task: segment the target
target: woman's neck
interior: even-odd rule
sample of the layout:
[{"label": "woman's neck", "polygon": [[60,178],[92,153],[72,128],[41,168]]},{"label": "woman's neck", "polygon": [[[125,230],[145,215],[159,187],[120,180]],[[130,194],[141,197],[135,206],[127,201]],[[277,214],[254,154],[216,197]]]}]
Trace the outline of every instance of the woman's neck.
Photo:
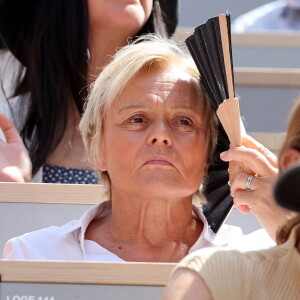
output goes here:
[{"label": "woman's neck", "polygon": [[[193,232],[197,229],[197,224],[192,215],[192,198],[180,199],[143,199],[142,197],[138,199],[119,198],[117,201],[113,201],[112,206],[111,227],[114,237],[119,240],[134,239],[138,239],[153,246],[159,245],[167,240],[188,242],[185,240],[189,238],[189,234]],[[127,227],[123,227],[125,223]]]},{"label": "woman's neck", "polygon": [[126,45],[128,41],[128,37],[118,36],[115,34],[108,35],[102,32],[90,32],[88,46],[89,44],[89,56],[90,54],[88,65],[88,70],[87,83],[90,84],[94,82],[96,78],[101,72],[104,67],[109,63],[112,57],[116,52],[120,48]]},{"label": "woman's neck", "polygon": [[113,193],[112,202],[112,214],[103,220],[96,220],[91,223],[86,234],[86,238],[95,241],[110,251],[127,261],[155,261],[174,262],[178,261],[187,254],[189,250],[198,239],[203,229],[203,224],[194,218],[192,212],[192,201],[191,197],[180,199],[152,199],[140,197],[138,198],[122,197]]}]

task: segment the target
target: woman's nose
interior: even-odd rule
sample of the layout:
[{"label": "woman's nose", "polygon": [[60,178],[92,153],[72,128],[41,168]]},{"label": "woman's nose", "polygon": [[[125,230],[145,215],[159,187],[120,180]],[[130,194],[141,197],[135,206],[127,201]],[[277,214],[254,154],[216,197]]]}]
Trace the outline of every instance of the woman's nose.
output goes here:
[{"label": "woman's nose", "polygon": [[148,145],[158,145],[171,146],[172,144],[171,130],[168,125],[169,124],[165,124],[165,122],[158,122],[154,124],[153,125],[152,123],[150,135],[149,133],[147,140]]}]

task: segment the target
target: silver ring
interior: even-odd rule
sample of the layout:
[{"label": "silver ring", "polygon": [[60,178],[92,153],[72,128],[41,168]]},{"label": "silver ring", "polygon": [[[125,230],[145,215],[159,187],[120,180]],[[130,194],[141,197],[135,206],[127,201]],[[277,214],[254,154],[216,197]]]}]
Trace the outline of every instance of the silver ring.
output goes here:
[{"label": "silver ring", "polygon": [[251,175],[247,178],[245,185],[245,189],[248,191],[252,190],[251,189],[251,183],[253,179],[255,176]]}]

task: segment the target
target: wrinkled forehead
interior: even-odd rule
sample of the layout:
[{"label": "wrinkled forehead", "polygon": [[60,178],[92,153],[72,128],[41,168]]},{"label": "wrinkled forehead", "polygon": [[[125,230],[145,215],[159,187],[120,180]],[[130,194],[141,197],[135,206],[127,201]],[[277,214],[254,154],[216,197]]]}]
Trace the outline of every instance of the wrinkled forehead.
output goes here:
[{"label": "wrinkled forehead", "polygon": [[[120,101],[132,101],[130,102],[140,101],[140,97],[149,98],[149,100],[160,102],[163,102],[167,105],[184,105],[192,107],[198,110],[202,108],[204,99],[202,91],[200,87],[197,74],[192,74],[187,70],[181,66],[174,65],[166,66],[157,65],[155,66],[151,65],[151,67],[145,68],[139,71],[128,83],[115,100]],[[138,91],[134,96],[133,91]],[[126,96],[130,98],[130,100],[126,99]],[[136,95],[140,96],[136,97]]]},{"label": "wrinkled forehead", "polygon": [[144,66],[129,82],[129,83],[133,81],[137,78],[143,77],[144,78],[152,78],[162,82],[167,81],[172,81],[185,82],[196,90],[197,89],[200,93],[201,89],[199,87],[199,76],[196,71],[189,68],[183,64],[177,64],[173,62],[168,64],[166,63],[153,63],[149,66]]}]

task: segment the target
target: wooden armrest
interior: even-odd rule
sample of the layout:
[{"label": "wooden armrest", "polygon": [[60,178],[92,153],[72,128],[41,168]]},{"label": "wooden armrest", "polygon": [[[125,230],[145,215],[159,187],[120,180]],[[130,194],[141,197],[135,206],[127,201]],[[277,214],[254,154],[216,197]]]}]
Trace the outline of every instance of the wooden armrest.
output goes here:
[{"label": "wooden armrest", "polygon": [[53,283],[92,284],[140,285],[151,285],[164,286],[167,282],[170,276],[172,270],[176,264],[164,263],[136,263],[132,262],[120,263],[96,262],[76,262],[54,261],[38,261],[6,260],[0,260],[0,273],[2,282]]}]

